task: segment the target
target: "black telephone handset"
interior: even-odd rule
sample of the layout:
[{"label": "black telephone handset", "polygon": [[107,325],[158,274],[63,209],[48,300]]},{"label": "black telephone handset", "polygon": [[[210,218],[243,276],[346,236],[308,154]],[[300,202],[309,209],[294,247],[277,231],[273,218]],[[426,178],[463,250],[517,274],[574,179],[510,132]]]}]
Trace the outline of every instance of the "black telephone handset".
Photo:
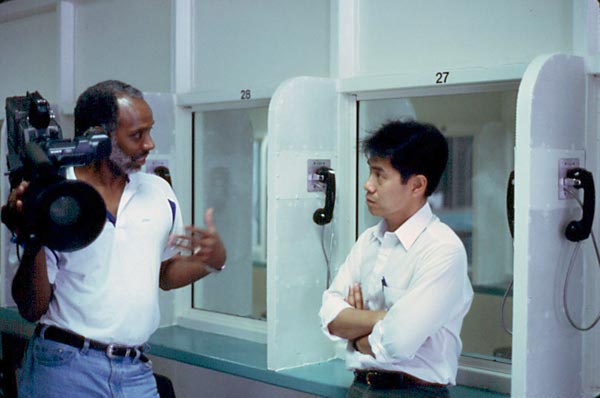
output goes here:
[{"label": "black telephone handset", "polygon": [[[515,214],[514,205],[515,179],[515,174],[514,170],[510,172],[508,179],[506,194],[506,200],[507,220],[510,234],[513,241],[514,241],[514,212]],[[512,330],[510,330],[505,319],[505,308],[508,297],[513,285],[513,281],[512,278],[504,293],[501,306],[501,319],[503,330],[512,336]]]},{"label": "black telephone handset", "polygon": [[325,225],[331,222],[333,216],[335,201],[335,190],[336,192],[335,174],[334,170],[328,167],[321,167],[314,172],[321,177],[326,187],[325,194],[325,206],[316,210],[313,215],[313,221],[319,225]]},{"label": "black telephone handset", "polygon": [[581,220],[577,221],[572,221],[566,226],[565,235],[568,240],[576,242],[589,238],[593,222],[595,207],[595,190],[592,173],[582,168],[575,168],[567,171],[566,177],[570,180],[572,186],[577,189],[583,189],[584,193],[583,204],[582,203],[583,212]]},{"label": "black telephone handset", "polygon": [[509,175],[507,186],[506,206],[507,208],[507,220],[510,234],[513,239],[514,237],[514,182],[515,174],[513,169]]}]

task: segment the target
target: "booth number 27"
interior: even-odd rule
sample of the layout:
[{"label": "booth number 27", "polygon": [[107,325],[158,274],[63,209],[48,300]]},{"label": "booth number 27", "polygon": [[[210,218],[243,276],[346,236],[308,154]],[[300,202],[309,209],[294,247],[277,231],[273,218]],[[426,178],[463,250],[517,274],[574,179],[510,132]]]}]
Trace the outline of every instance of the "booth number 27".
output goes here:
[{"label": "booth number 27", "polygon": [[449,77],[449,72],[447,71],[443,71],[445,72],[437,72],[435,75],[436,78],[435,83],[438,84],[442,84],[447,83],[448,75]]}]

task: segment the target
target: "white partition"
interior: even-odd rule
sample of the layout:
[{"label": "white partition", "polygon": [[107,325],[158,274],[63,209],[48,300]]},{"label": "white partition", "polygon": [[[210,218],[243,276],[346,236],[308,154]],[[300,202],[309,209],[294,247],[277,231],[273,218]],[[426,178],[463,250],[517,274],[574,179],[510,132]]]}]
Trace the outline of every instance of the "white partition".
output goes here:
[{"label": "white partition", "polygon": [[[32,14],[5,20],[4,15],[0,12],[0,119],[4,119],[5,107],[5,98],[9,96],[23,96],[28,91],[39,91],[50,103],[56,103],[58,98],[57,91],[59,84],[58,65],[58,30],[56,9],[53,7],[49,9],[37,10]],[[10,10],[11,4],[2,4],[3,10]],[[17,8],[17,2],[13,5]]]},{"label": "white partition", "polygon": [[170,92],[172,79],[172,42],[171,33],[173,0],[150,1],[144,0],[105,0],[101,1],[76,1],[76,17],[73,34],[76,38],[75,43],[75,90],[78,94],[94,83],[107,79],[119,79],[131,84],[144,91],[157,92]]},{"label": "white partition", "polygon": [[[583,334],[570,326],[565,317],[562,302],[563,285],[566,272],[575,244],[565,239],[564,230],[569,221],[580,218],[580,211],[575,200],[558,200],[558,181],[559,159],[576,158],[585,168],[586,79],[584,61],[581,57],[563,55],[551,55],[537,57],[527,69],[520,86],[517,104],[517,120],[515,162],[515,252],[514,271],[515,275],[514,298],[512,396],[533,398],[582,396]],[[577,269],[570,279],[568,303],[577,320],[581,321],[583,294],[581,257],[577,257]]]},{"label": "white partition", "polygon": [[269,88],[273,90],[283,81],[294,76],[304,75],[329,76],[330,18],[330,0],[283,1],[279,0],[231,0],[227,1],[215,0],[195,0],[192,4],[194,29],[193,36],[193,92],[220,92],[232,90],[238,94],[243,90],[251,90]]},{"label": "white partition", "polygon": [[487,1],[456,0],[451,2],[433,1],[358,0],[357,20],[358,31],[357,46],[357,63],[355,75],[384,75],[428,70],[432,71],[432,79],[435,72],[452,70],[450,80],[455,69],[474,68],[479,70],[517,64],[527,65],[538,54],[570,51],[572,40],[572,10],[574,2],[562,0],[541,0],[525,1],[519,0]]},{"label": "white partition", "polygon": [[[268,233],[267,269],[268,309],[268,368],[281,369],[331,358],[334,353],[333,346],[320,330],[318,313],[321,303],[322,294],[326,287],[326,266],[321,244],[322,227],[313,223],[313,212],[324,205],[324,193],[307,191],[307,163],[309,159],[326,159],[331,161],[331,167],[335,170],[337,166],[338,112],[339,107],[335,79],[300,77],[285,82],[277,89],[272,99],[269,110]],[[337,212],[331,224],[326,227],[336,229]],[[347,192],[348,187],[338,186],[338,192]]]}]

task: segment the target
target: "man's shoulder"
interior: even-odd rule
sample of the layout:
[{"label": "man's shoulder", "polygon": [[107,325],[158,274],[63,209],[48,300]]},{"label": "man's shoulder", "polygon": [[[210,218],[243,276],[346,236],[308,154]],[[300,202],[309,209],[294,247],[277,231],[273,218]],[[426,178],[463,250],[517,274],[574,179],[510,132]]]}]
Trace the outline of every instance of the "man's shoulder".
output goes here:
[{"label": "man's shoulder", "polygon": [[451,227],[438,219],[432,221],[428,227],[424,232],[423,236],[425,239],[420,239],[420,244],[421,254],[430,259],[434,260],[432,264],[436,264],[439,270],[452,270],[460,272],[467,272],[467,254],[465,246],[461,239]]},{"label": "man's shoulder", "polygon": [[442,222],[436,215],[434,219],[426,229],[426,233],[430,235],[433,239],[433,241],[440,245],[453,245],[458,247],[462,247],[464,246],[461,240],[457,234],[450,226],[443,222]]},{"label": "man's shoulder", "polygon": [[157,175],[143,172],[137,172],[129,176],[131,180],[135,179],[139,185],[148,186],[159,190],[169,197],[173,197],[174,193],[171,187],[167,181]]},{"label": "man's shoulder", "polygon": [[146,184],[161,186],[169,186],[169,184],[162,178],[154,174],[139,171],[139,172],[134,173],[129,176],[130,179],[137,179],[139,183]]}]

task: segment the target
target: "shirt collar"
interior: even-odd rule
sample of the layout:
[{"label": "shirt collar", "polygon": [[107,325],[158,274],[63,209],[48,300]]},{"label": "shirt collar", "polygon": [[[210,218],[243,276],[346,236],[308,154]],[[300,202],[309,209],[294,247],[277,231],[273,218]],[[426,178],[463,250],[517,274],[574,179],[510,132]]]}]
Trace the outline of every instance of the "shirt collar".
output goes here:
[{"label": "shirt collar", "polygon": [[[397,229],[393,233],[398,239],[405,249],[409,250],[421,233],[425,230],[432,220],[434,216],[428,202],[426,202],[424,206],[420,209],[407,220]],[[373,237],[381,241],[382,241],[387,230],[387,226],[385,220],[381,220],[373,232]]]}]

